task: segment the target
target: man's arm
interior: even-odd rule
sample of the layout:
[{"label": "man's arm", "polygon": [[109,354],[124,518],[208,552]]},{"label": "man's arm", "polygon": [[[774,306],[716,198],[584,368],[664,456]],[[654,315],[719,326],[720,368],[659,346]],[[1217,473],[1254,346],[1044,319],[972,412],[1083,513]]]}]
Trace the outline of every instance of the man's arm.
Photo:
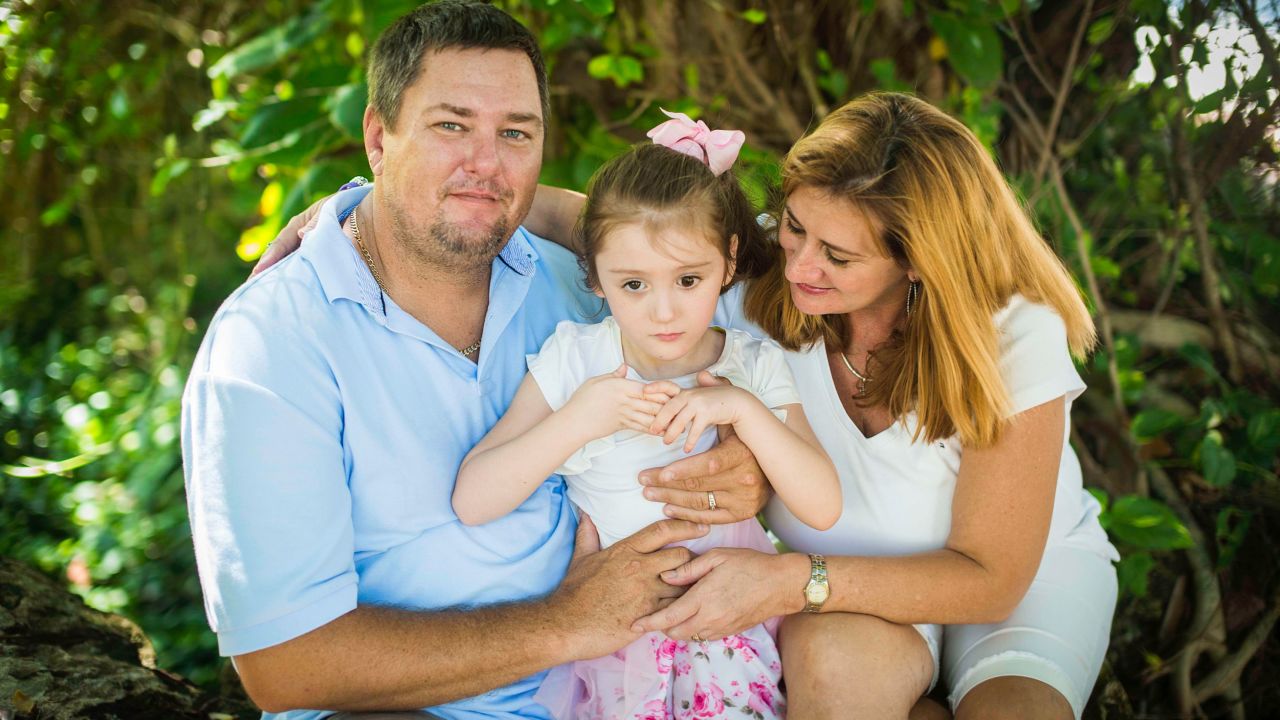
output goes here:
[{"label": "man's arm", "polygon": [[680,521],[661,521],[600,552],[594,525],[584,516],[578,530],[577,545],[567,576],[554,594],[542,600],[468,610],[420,611],[363,606],[315,630],[285,643],[234,658],[245,687],[253,701],[269,713],[304,707],[356,711],[421,709],[486,692],[560,663],[606,655],[640,636],[629,628],[636,619],[663,608],[684,591],[659,579],[660,573],[677,567],[693,558],[688,549],[665,545],[705,534],[706,527]]}]

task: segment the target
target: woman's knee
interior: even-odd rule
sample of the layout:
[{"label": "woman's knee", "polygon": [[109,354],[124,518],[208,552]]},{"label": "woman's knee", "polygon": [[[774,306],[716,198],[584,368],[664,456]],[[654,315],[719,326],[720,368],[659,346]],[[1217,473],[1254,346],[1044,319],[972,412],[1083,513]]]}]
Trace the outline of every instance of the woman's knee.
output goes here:
[{"label": "woman's knee", "polygon": [[895,624],[873,616],[843,613],[817,615],[792,615],[783,622],[779,640],[784,669],[789,689],[801,686],[821,692],[823,688],[846,694],[857,688],[901,699],[908,707],[927,691],[933,672],[933,660],[926,643],[913,627]]},{"label": "woman's knee", "polygon": [[1012,676],[1003,676],[984,681],[965,694],[956,710],[955,720],[1074,720],[1074,713],[1070,704],[1064,695],[1050,685],[1032,678]]}]

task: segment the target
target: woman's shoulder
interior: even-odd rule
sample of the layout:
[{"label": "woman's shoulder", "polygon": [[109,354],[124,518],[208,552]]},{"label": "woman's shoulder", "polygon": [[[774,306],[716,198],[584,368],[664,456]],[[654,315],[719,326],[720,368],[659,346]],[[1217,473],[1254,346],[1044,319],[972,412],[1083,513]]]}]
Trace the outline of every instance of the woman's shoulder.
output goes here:
[{"label": "woman's shoulder", "polygon": [[1003,308],[995,313],[993,320],[1000,337],[1001,348],[1007,351],[1012,345],[1028,342],[1043,342],[1055,347],[1060,344],[1066,348],[1066,326],[1064,320],[1051,306],[1031,300],[1020,294],[1014,294]]}]

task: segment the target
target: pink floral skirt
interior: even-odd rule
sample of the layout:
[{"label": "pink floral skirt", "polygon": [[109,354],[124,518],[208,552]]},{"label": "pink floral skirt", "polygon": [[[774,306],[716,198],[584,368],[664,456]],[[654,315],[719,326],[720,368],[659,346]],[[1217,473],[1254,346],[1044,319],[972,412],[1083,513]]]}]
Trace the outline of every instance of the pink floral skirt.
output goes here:
[{"label": "pink floral skirt", "polygon": [[[649,633],[609,656],[557,666],[549,672],[534,699],[548,708],[555,720],[683,720],[721,718],[768,720],[785,718],[785,701],[779,687],[782,670],[775,639],[780,618],[772,618],[737,635],[704,642],[672,640],[659,632]],[[756,520],[714,527],[708,535],[686,544],[697,553],[723,546],[751,548],[765,552],[776,552]]]}]

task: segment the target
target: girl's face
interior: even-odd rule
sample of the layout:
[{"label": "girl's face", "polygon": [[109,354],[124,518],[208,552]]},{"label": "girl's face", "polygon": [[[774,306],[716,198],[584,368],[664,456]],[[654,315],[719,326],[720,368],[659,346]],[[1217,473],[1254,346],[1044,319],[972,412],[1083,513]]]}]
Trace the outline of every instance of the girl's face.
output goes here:
[{"label": "girl's face", "polygon": [[877,238],[881,229],[876,221],[851,203],[835,199],[818,188],[802,187],[789,194],[778,236],[786,259],[785,276],[789,282],[791,295],[798,309],[807,315],[845,314],[883,308],[904,306],[908,282],[916,279],[912,271],[905,269],[883,251]]},{"label": "girl's face", "polygon": [[594,259],[599,286],[595,293],[606,300],[621,331],[624,349],[628,362],[642,371],[663,371],[673,375],[684,374],[677,361],[697,351],[710,326],[721,290],[732,272],[721,252],[701,232],[671,227],[656,237],[650,236],[641,223],[625,223],[609,231]]}]

